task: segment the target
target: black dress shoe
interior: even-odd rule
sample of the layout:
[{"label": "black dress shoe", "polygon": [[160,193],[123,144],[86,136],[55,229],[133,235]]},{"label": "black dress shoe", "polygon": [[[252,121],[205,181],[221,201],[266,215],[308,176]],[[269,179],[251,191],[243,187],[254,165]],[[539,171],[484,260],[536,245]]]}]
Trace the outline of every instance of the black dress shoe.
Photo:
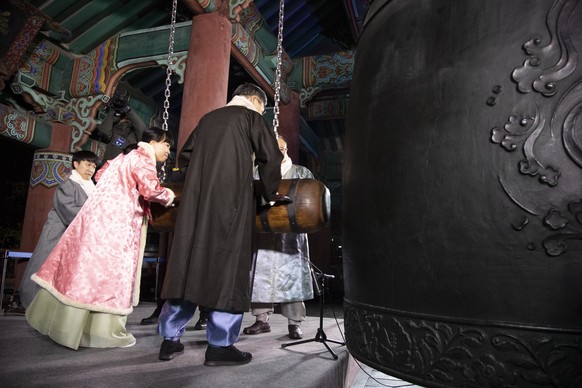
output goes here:
[{"label": "black dress shoe", "polygon": [[156,316],[151,316],[141,320],[140,324],[143,325],[154,325],[158,323],[158,317]]},{"label": "black dress shoe", "polygon": [[256,321],[254,324],[248,327],[244,328],[243,333],[253,335],[256,334],[269,332],[271,331],[269,322]]},{"label": "black dress shoe", "polygon": [[26,311],[24,307],[21,305],[13,302],[11,303],[5,307],[4,314],[10,316],[24,316]]},{"label": "black dress shoe", "polygon": [[184,349],[183,343],[182,345],[179,340],[175,341],[168,340],[164,340],[162,343],[159,354],[159,360],[168,361],[173,359],[177,355],[182,353]]},{"label": "black dress shoe", "polygon": [[288,330],[289,332],[288,337],[292,339],[301,339],[303,338],[303,334],[301,330],[299,325],[288,325]]},{"label": "black dress shoe", "polygon": [[154,311],[150,316],[143,319],[142,320],[140,324],[143,325],[153,325],[158,323],[158,318],[161,312],[162,308],[164,304],[164,300],[160,299],[159,299],[157,303],[156,309]]},{"label": "black dress shoe", "polygon": [[205,318],[201,317],[196,323],[194,326],[194,330],[205,330],[207,326],[207,318]]},{"label": "black dress shoe", "polygon": [[209,366],[226,366],[248,364],[252,359],[252,354],[247,352],[242,352],[233,345],[226,347],[220,347],[209,345],[207,348],[205,355],[205,360],[204,365]]}]

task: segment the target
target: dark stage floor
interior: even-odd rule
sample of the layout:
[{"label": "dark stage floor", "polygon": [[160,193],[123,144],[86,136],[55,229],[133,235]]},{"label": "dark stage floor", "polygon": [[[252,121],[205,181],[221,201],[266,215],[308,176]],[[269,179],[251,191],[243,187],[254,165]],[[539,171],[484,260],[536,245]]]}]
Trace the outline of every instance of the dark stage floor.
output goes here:
[{"label": "dark stage floor", "polygon": [[[246,365],[231,367],[207,367],[203,365],[206,346],[205,331],[188,330],[182,340],[185,346],[185,352],[170,362],[162,362],[157,359],[161,339],[155,332],[155,326],[142,326],[138,323],[155,309],[154,303],[144,301],[129,315],[127,329],[137,337],[137,344],[130,348],[100,349],[82,348],[76,351],[58,345],[28,326],[23,316],[6,316],[0,313],[0,387],[9,387],[181,387],[349,387],[358,371],[345,346],[330,343],[331,350],[338,355],[338,361],[334,359],[323,343],[314,342],[281,348],[281,344],[292,342],[287,336],[287,320],[279,314],[274,314],[271,319],[271,332],[252,336],[241,334],[237,347],[253,354],[253,361]],[[341,340],[343,330],[342,305],[330,305],[325,308],[323,328],[328,338]],[[314,338],[319,326],[319,303],[308,303],[308,317],[302,328],[305,339]],[[245,314],[243,326],[251,325],[255,319],[249,314]],[[196,315],[190,325],[195,324]],[[338,318],[333,318],[334,311]]]}]

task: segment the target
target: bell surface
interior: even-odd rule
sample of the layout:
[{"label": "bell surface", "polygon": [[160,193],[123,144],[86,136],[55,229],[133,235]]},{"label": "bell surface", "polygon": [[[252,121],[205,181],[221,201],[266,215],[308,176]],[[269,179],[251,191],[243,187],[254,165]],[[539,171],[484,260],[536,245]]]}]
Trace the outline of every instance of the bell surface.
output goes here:
[{"label": "bell surface", "polygon": [[342,200],[346,338],[349,351],[357,359],[381,371],[424,386],[439,387],[474,386],[582,386],[582,80],[582,1],[522,0],[376,0],[371,3],[357,48],[347,124]]}]

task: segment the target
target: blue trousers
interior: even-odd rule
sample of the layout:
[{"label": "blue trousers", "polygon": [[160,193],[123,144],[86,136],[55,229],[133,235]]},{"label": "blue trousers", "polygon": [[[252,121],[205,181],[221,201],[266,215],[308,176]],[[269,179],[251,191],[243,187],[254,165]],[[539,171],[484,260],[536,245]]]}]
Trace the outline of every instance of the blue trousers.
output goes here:
[{"label": "blue trousers", "polygon": [[[198,305],[183,299],[169,299],[165,301],[158,319],[158,333],[166,339],[176,341],[183,335],[186,326],[192,318]],[[206,328],[208,343],[214,346],[225,347],[233,345],[239,338],[243,317],[242,313],[236,314],[218,311],[209,310],[209,317]]]}]

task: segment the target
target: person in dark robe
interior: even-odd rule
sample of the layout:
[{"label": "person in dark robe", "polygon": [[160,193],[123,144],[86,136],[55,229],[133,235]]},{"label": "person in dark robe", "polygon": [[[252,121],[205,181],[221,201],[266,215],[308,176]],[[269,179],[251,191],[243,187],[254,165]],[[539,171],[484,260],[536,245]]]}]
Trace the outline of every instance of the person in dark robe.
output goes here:
[{"label": "person in dark robe", "polygon": [[164,338],[159,353],[159,360],[171,360],[184,349],[180,339],[197,306],[204,306],[210,310],[206,329],[208,342],[204,365],[211,366],[244,364],[251,361],[252,354],[237,349],[233,344],[238,340],[244,312],[250,308],[250,270],[252,262],[252,236],[255,219],[255,203],[253,185],[253,162],[258,165],[261,194],[266,201],[273,202],[281,199],[277,192],[281,177],[280,167],[282,158],[272,126],[262,117],[267,100],[264,91],[254,84],[243,84],[237,88],[228,104],[205,115],[186,142],[179,156],[179,164],[186,169],[182,197],[180,201],[162,294],[166,301],[159,316],[158,333]]}]

